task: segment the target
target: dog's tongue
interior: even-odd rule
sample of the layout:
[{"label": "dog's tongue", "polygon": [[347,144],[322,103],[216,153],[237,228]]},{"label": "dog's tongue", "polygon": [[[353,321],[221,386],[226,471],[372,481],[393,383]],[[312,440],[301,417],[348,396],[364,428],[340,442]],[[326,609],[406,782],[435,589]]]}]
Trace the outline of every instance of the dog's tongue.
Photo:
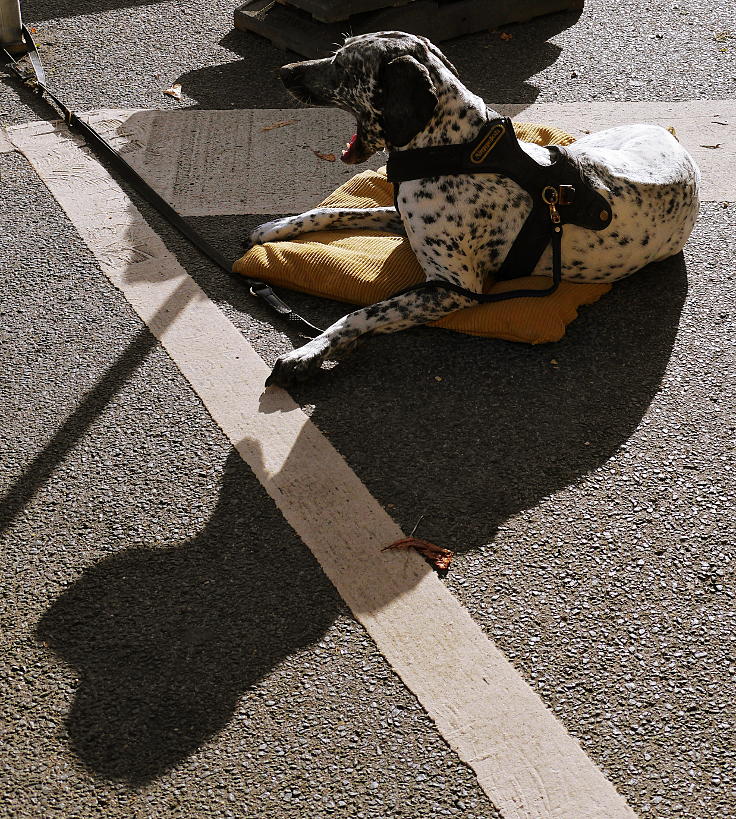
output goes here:
[{"label": "dog's tongue", "polygon": [[357,133],[354,134],[344,150],[343,151],[341,156],[341,160],[349,164],[354,164],[354,159],[353,154],[357,141],[358,137]]}]

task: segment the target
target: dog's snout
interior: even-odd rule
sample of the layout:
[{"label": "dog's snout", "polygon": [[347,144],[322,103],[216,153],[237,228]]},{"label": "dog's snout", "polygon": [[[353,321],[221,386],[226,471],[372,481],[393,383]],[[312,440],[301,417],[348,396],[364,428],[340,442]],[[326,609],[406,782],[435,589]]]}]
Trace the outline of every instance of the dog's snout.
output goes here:
[{"label": "dog's snout", "polygon": [[301,84],[304,72],[303,65],[300,63],[293,63],[282,66],[279,70],[279,76],[284,85],[288,88],[293,84]]},{"label": "dog's snout", "polygon": [[307,72],[304,63],[292,63],[281,67],[279,71],[279,76],[284,86],[291,95],[302,102],[307,103],[312,103],[314,95],[307,78]]},{"label": "dog's snout", "polygon": [[329,91],[331,85],[329,73],[330,69],[330,61],[326,59],[321,60],[305,61],[283,65],[279,71],[280,78],[286,89],[295,97],[304,103],[318,105],[326,105],[331,104],[331,95]]}]

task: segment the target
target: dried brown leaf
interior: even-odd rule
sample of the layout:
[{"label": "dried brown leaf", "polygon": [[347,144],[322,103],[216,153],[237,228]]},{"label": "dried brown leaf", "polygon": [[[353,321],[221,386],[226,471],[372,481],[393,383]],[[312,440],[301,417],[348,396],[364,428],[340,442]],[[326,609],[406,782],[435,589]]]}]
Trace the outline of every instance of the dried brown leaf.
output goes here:
[{"label": "dried brown leaf", "polygon": [[162,94],[170,96],[178,100],[182,100],[182,88],[181,84],[175,83],[170,87],[164,90]]},{"label": "dried brown leaf", "polygon": [[332,153],[322,153],[317,150],[311,149],[315,156],[322,160],[333,162],[336,161],[336,155]]},{"label": "dried brown leaf", "polygon": [[265,132],[284,127],[293,124],[296,120],[290,120],[288,121],[280,121],[267,126],[261,128],[261,132]]},{"label": "dried brown leaf", "polygon": [[390,549],[406,549],[413,548],[428,560],[435,569],[444,571],[448,569],[454,556],[454,552],[421,539],[409,537],[394,542],[383,548],[382,551]]}]

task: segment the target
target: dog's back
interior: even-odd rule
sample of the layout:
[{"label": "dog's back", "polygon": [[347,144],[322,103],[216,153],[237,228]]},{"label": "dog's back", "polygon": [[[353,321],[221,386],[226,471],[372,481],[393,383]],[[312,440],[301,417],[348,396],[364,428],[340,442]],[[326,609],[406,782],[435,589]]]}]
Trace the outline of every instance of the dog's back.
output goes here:
[{"label": "dog's back", "polygon": [[613,219],[609,228],[597,236],[568,228],[566,255],[569,260],[584,258],[585,269],[566,277],[611,281],[626,276],[652,262],[672,256],[682,250],[696,220],[699,207],[700,172],[692,158],[672,134],[657,125],[632,123],[584,136],[566,149],[581,165],[599,190],[612,204]]}]

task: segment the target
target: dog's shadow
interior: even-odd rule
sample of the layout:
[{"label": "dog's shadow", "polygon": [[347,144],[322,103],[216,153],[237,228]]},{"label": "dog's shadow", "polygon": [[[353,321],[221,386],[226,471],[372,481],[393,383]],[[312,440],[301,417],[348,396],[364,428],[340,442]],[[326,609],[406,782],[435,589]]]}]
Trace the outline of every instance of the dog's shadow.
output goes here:
[{"label": "dog's shadow", "polygon": [[[499,524],[576,481],[608,460],[635,431],[659,387],[673,348],[688,282],[682,253],[619,282],[599,303],[583,308],[560,342],[536,346],[466,336],[425,328],[372,339],[359,346],[353,356],[292,392],[300,403],[315,405],[311,419],[348,458],[351,452],[373,453],[360,476],[407,531],[424,515],[418,535],[454,549],[469,549],[492,542]],[[363,374],[381,372],[381,386]],[[344,408],[349,395],[349,418]]]},{"label": "dog's shadow", "polygon": [[[631,436],[656,393],[671,354],[687,284],[682,254],[616,285],[613,292],[581,315],[562,342],[539,348],[465,337],[428,329],[369,341],[351,358],[297,391],[298,399],[316,404],[312,418],[349,460],[360,458],[360,477],[406,530],[424,513],[421,535],[458,550],[491,543],[498,525],[600,466]],[[242,695],[293,652],[319,640],[345,606],[296,535],[285,537],[283,519],[240,457],[233,452],[226,463],[218,504],[208,522],[190,541],[178,545],[126,549],[91,566],[48,608],[37,629],[38,637],[75,669],[80,682],[68,720],[69,742],[80,759],[95,774],[137,785],[147,783],[191,754],[228,724]],[[376,358],[369,372],[382,374],[380,384],[366,376],[368,357]]]},{"label": "dog's shadow", "polygon": [[77,757],[95,774],[137,786],[147,783],[187,757],[227,725],[241,696],[295,650],[318,641],[344,605],[298,537],[285,530],[284,521],[244,462],[233,451],[225,466],[218,503],[205,527],[186,543],[125,549],[85,570],[46,611],[37,628],[37,637],[75,669],[79,681],[67,724],[68,740]]}]

